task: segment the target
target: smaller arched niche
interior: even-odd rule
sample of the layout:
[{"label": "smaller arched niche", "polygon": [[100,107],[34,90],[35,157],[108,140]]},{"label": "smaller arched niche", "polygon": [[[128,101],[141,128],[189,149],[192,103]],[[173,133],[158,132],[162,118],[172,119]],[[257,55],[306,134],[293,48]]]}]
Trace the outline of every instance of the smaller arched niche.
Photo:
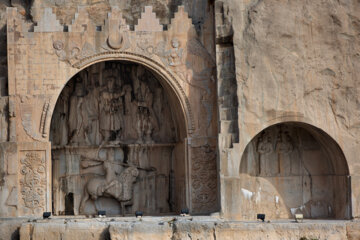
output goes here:
[{"label": "smaller arched niche", "polygon": [[50,139],[52,143],[52,153],[53,211],[55,215],[64,215],[95,214],[100,210],[105,210],[107,215],[121,215],[132,214],[137,210],[152,215],[173,214],[186,206],[185,167],[185,147],[184,140],[187,134],[185,121],[180,102],[175,95],[161,78],[150,70],[143,66],[135,63],[122,61],[106,61],[89,66],[70,79],[62,91],[55,107],[51,124]]},{"label": "smaller arched niche", "polygon": [[271,126],[259,133],[247,146],[241,160],[240,171],[242,202],[241,206],[243,218],[252,220],[257,213],[265,213],[268,219],[278,219],[294,218],[294,214],[303,214],[304,218],[321,219],[345,219],[350,218],[350,187],[348,166],[342,151],[336,142],[327,134],[321,130],[310,125],[301,123],[289,122]]}]

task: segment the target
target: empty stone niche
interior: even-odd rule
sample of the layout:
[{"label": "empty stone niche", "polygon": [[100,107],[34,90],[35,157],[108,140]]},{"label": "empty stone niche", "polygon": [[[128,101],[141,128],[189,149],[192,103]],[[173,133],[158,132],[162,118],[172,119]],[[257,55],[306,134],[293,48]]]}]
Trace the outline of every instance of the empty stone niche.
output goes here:
[{"label": "empty stone niche", "polygon": [[180,108],[174,98],[159,81],[159,77],[144,67],[134,63],[118,61],[108,61],[95,64],[81,71],[70,80],[64,88],[58,100],[52,117],[51,128],[53,179],[53,210],[55,215],[88,214],[95,214],[100,210],[105,210],[107,215],[119,215],[134,214],[138,209],[146,214],[156,215],[169,214],[180,211],[185,205],[185,150],[184,139],[186,135],[186,129]]},{"label": "empty stone niche", "polygon": [[241,207],[243,218],[248,219],[254,218],[257,213],[265,213],[268,219],[276,219],[293,218],[295,214],[302,213],[304,218],[321,219],[346,219],[351,217],[350,204],[350,185],[349,172],[346,160],[342,151],[338,145],[331,137],[321,130],[307,124],[290,122],[276,125],[267,128],[257,135],[247,146],[241,159],[240,172],[242,203]]}]

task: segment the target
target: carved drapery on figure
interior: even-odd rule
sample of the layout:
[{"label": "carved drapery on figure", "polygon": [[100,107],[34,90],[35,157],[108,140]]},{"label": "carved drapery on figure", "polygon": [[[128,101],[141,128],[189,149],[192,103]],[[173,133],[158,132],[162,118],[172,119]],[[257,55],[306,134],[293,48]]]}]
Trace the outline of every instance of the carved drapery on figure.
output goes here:
[{"label": "carved drapery on figure", "polygon": [[[124,154],[122,148],[117,148],[117,151],[121,153],[119,161],[115,161],[108,156],[106,150],[104,153],[106,154],[101,154],[101,150],[99,152],[99,159],[85,159],[81,162],[82,168],[87,168],[102,165],[104,172],[104,176],[95,177],[91,178],[86,182],[84,192],[81,198],[80,209],[80,213],[85,213],[84,210],[86,202],[89,198],[95,200],[102,196],[106,196],[111,197],[117,200],[121,205],[122,209],[121,211],[124,216],[125,212],[125,206],[132,205],[133,195],[133,185],[136,181],[139,174],[139,171],[136,166],[128,165],[123,162],[124,158]],[[105,158],[101,158],[101,155],[105,155]],[[119,170],[119,173],[116,171]]]},{"label": "carved drapery on figure", "polygon": [[[54,173],[53,178],[55,210],[57,214],[68,214],[68,210],[71,206],[73,214],[85,214],[94,213],[96,209],[107,209],[115,214],[124,214],[135,209],[141,209],[148,213],[169,213],[172,209],[169,203],[169,192],[173,192],[174,184],[170,184],[170,173],[173,169],[173,150],[178,140],[172,111],[166,93],[156,77],[149,71],[143,67],[136,64],[125,62],[104,62],[92,66],[79,73],[65,87],[54,110],[54,116],[52,125],[59,124],[52,128],[51,137],[53,143]],[[70,200],[74,202],[68,204]]]},{"label": "carved drapery on figure", "polygon": [[[151,143],[160,142],[164,143],[175,142],[174,124],[172,118],[172,114],[161,86],[155,77],[147,70],[135,64],[122,64],[111,62],[112,63],[101,64],[96,67],[90,68],[87,72],[77,75],[74,82],[69,82],[60,98],[62,103],[57,104],[54,117],[52,121],[61,125],[55,128],[51,137],[54,145],[65,145],[69,143],[72,145],[97,145],[106,142],[116,141],[126,143]],[[65,139],[64,132],[68,132],[68,139]],[[168,127],[160,129],[160,125]]]}]

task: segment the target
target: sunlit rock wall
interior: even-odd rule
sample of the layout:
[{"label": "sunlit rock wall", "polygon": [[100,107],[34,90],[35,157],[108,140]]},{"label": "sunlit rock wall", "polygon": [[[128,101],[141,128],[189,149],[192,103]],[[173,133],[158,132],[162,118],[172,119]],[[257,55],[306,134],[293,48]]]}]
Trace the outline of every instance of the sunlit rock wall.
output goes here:
[{"label": "sunlit rock wall", "polygon": [[238,110],[239,144],[234,144],[232,150],[222,149],[227,155],[221,159],[222,197],[222,210],[229,216],[237,217],[241,215],[239,206],[242,199],[239,184],[239,168],[244,149],[254,136],[272,124],[289,121],[296,121],[308,123],[326,132],[338,143],[344,153],[350,171],[352,186],[352,213],[354,217],[359,217],[359,202],[360,190],[357,183],[359,179],[359,114],[360,40],[360,1],[352,0],[330,1],[261,1],[229,0],[216,2],[216,23],[218,46],[225,46],[220,40],[229,39],[226,46],[233,45],[236,74]]}]

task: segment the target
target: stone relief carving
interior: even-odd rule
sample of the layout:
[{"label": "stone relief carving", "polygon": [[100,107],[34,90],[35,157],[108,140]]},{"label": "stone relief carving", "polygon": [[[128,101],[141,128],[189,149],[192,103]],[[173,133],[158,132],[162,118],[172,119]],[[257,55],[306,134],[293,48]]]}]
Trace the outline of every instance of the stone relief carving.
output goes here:
[{"label": "stone relief carving", "polygon": [[[131,63],[110,61],[94,65],[77,74],[65,87],[54,110],[50,141],[52,141],[54,169],[53,179],[55,206],[55,210],[59,215],[73,208],[73,214],[83,213],[88,214],[96,212],[95,208],[100,209],[111,209],[115,214],[128,213],[134,209],[142,209],[150,213],[169,213],[174,207],[174,203],[170,204],[168,200],[170,192],[174,192],[174,186],[179,183],[170,185],[170,173],[173,168],[173,150],[177,140],[173,115],[167,95],[156,76],[142,66]],[[64,196],[72,196],[72,204],[64,206]],[[95,149],[100,149],[99,153],[94,153]]]},{"label": "stone relief carving", "polygon": [[49,104],[49,100],[45,102],[43,106],[43,110],[41,115],[40,126],[40,133],[42,133],[42,137],[45,138],[47,137],[47,130],[46,130],[47,128],[45,127],[47,119],[48,112],[50,103]]},{"label": "stone relief carving", "polygon": [[45,159],[41,151],[26,151],[20,161],[20,171],[21,175],[20,182],[21,189],[20,190],[25,207],[31,211],[31,213],[35,213],[39,214],[45,210],[46,179],[46,172]]},{"label": "stone relief carving", "polygon": [[[45,99],[37,97],[37,98],[32,96],[26,95],[20,97],[21,107],[20,105],[21,111],[20,113],[21,117],[21,122],[25,132],[28,136],[34,140],[39,141],[46,141],[47,135],[47,130],[46,126],[48,119],[47,115],[49,110],[50,103],[50,99]],[[38,109],[33,106],[42,105],[40,113],[42,114],[37,114]]]},{"label": "stone relief carving", "polygon": [[[215,76],[215,61],[211,55],[197,38],[193,38],[187,41],[186,48],[182,48],[180,42],[177,38],[173,38],[170,43],[163,41],[157,44],[153,51],[156,55],[160,57],[164,65],[168,67],[179,76],[183,83],[184,83],[199,91],[196,95],[200,96],[199,101],[201,104],[202,118],[197,120],[199,121],[198,128],[194,135],[203,135],[210,127],[213,115],[213,111],[212,107],[214,103],[213,94],[214,96],[215,82],[214,78]],[[203,64],[198,65],[198,62],[202,62]],[[152,48],[146,47],[144,49],[150,49]]]},{"label": "stone relief carving", "polygon": [[177,67],[185,64],[183,59],[184,55],[184,50],[185,49],[181,48],[181,44],[179,40],[177,38],[173,38],[170,42],[170,47],[168,48],[166,42],[159,42],[157,45],[155,53],[156,55],[160,56],[163,62],[166,66],[175,67]]},{"label": "stone relief carving", "polygon": [[60,61],[62,61],[66,62],[71,65],[79,58],[81,50],[80,49],[78,46],[72,46],[67,49],[63,41],[61,40],[55,40],[53,43],[53,47],[55,51],[55,53],[59,58]]},{"label": "stone relief carving", "polygon": [[137,52],[145,56],[152,57],[155,51],[155,47],[153,45],[153,39],[149,39],[145,37],[144,38],[139,40],[137,43]]},{"label": "stone relief carving", "polygon": [[288,132],[287,131],[283,132],[280,128],[278,135],[275,149],[277,153],[278,161],[278,173],[283,173],[281,174],[289,175],[291,172],[291,159],[290,155],[292,152],[294,148],[293,144],[292,144],[290,136]]},{"label": "stone relief carving", "polygon": [[125,93],[122,88],[122,80],[120,76],[119,81],[119,85],[116,84],[116,79],[115,79],[118,75],[115,70],[109,70],[104,73],[105,77],[106,85],[100,93],[100,128],[102,133],[105,140],[119,140],[122,136],[124,128],[124,120],[123,116],[124,112],[124,105],[122,97],[123,97]]},{"label": "stone relief carving", "polygon": [[109,35],[106,41],[107,45],[103,45],[103,48],[107,50],[124,50],[130,47],[129,38],[129,33],[128,35],[129,28],[126,24],[124,19],[122,18],[122,14],[119,9],[114,7],[109,15],[108,24],[109,31]]},{"label": "stone relief carving", "polygon": [[[138,58],[149,66],[165,76],[171,88],[176,89],[176,93],[181,100],[182,109],[169,109],[168,96],[173,92],[164,91],[161,85],[152,81],[153,77],[149,71],[142,71],[139,67],[129,66],[111,66],[107,63],[102,64],[100,69],[93,71],[85,70],[86,74],[79,74],[75,84],[70,84],[66,86],[54,113],[52,132],[56,132],[51,138],[55,151],[58,146],[67,146],[64,151],[70,166],[74,166],[70,172],[75,176],[66,176],[62,181],[69,185],[71,180],[92,174],[99,174],[98,168],[95,172],[86,172],[87,168],[81,169],[76,173],[77,155],[80,148],[89,149],[95,145],[105,144],[115,144],[138,145],[143,156],[138,159],[139,165],[150,165],[159,160],[150,159],[155,147],[171,152],[177,135],[186,135],[194,129],[193,117],[187,97],[196,93],[189,94],[192,90],[179,84],[178,77],[173,75],[172,68],[186,68],[186,46],[181,34],[164,34],[160,30],[155,33],[151,33],[157,41],[165,39],[167,46],[166,60],[171,68],[166,68],[159,58],[154,55],[154,60],[146,58],[142,55],[136,55],[131,49],[123,55]],[[52,56],[53,63],[57,64],[57,55],[61,61],[65,61],[75,67],[86,62],[85,58],[91,59],[100,58],[106,55],[107,60],[111,58],[132,60],[132,58],[121,58],[122,51],[127,50],[126,37],[121,34],[125,32],[134,40],[135,33],[119,27],[109,31],[96,28],[97,33],[96,42],[89,32],[94,26],[85,21],[89,16],[82,10],[75,18],[73,26],[69,27],[69,33],[51,33],[45,36],[53,36],[55,40],[51,52],[46,49],[46,54],[56,54]],[[35,137],[46,138],[46,121],[49,108],[49,104],[43,101],[38,105],[33,101],[31,105],[40,107],[31,109],[27,112],[19,110],[24,128],[28,135],[32,136],[32,130],[39,131],[40,135]],[[157,181],[168,185],[169,170],[174,171],[171,166],[166,166],[164,172],[141,176],[145,183],[138,188],[143,190],[147,183],[151,186],[147,188],[149,195],[153,194],[151,190]],[[189,129],[177,129],[171,115],[176,111],[184,111],[188,113],[187,124]],[[200,101],[194,101],[190,104],[199,103],[210,113],[209,103],[213,92],[206,90]],[[42,113],[41,118],[35,124],[27,120],[31,119],[32,111]],[[164,153],[157,153],[158,159],[163,158],[172,162],[172,155],[164,157]],[[191,80],[192,83],[196,77],[193,70],[190,78],[184,77],[184,81]],[[111,80],[106,76],[109,69],[115,73]],[[163,209],[168,208],[166,198],[162,198]],[[105,52],[101,53],[102,42],[107,44]],[[57,88],[62,84],[58,81],[53,87]],[[136,45],[137,41],[131,41],[132,47]],[[180,153],[178,158],[182,159],[184,153]],[[63,187],[61,182],[53,185]],[[74,185],[66,189],[75,190]],[[77,70],[66,67],[71,72]],[[20,108],[27,107],[22,102]],[[190,76],[186,70],[184,76]],[[148,48],[149,53],[155,51]],[[65,158],[57,158],[61,162]],[[41,36],[34,32],[35,37]],[[135,68],[136,74],[131,74]],[[59,77],[58,72],[54,76]],[[183,31],[188,29],[184,26]],[[210,125],[207,120],[206,126]],[[102,167],[103,172],[107,169]],[[147,156],[148,162],[144,160]],[[163,34],[162,38],[157,37]],[[157,203],[153,203],[155,208]]]},{"label": "stone relief carving", "polygon": [[[118,175],[114,167],[115,164],[119,164],[110,159],[97,159],[90,162],[82,162],[82,166],[85,168],[98,165],[100,163],[94,163],[94,161],[100,161],[103,167],[105,174],[104,176],[91,178],[85,185],[84,193],[82,197],[80,208],[80,213],[83,213],[86,201],[91,197],[92,200],[96,200],[98,198],[102,196],[109,196],[116,199],[121,205],[123,216],[125,213],[125,206],[132,204],[133,194],[133,184],[136,180],[139,174],[138,169],[134,166],[121,167],[122,169],[121,173]],[[119,162],[123,163],[123,155]]]},{"label": "stone relief carving", "polygon": [[273,151],[273,147],[272,143],[271,136],[268,136],[265,131],[264,131],[258,140],[257,151],[259,154],[259,174],[267,176],[269,173],[268,165],[269,157],[269,153],[270,155]]},{"label": "stone relief carving", "polygon": [[216,203],[217,181],[216,151],[215,147],[208,145],[204,145],[200,147],[196,147],[192,148],[191,170],[192,188],[192,208],[200,212],[210,212],[215,211],[217,207]]},{"label": "stone relief carving", "polygon": [[[65,131],[56,134],[55,145],[64,145],[69,142],[72,145],[95,145],[104,142],[110,142],[114,141],[132,143],[151,143],[158,141],[172,142],[175,136],[173,131],[169,129],[174,129],[172,121],[171,111],[165,111],[168,104],[164,98],[162,88],[153,75],[142,67],[134,65],[123,65],[114,63],[106,65],[106,69],[97,69],[98,73],[94,74],[90,73],[76,76],[75,80],[72,85],[67,86],[63,96],[60,97],[60,101],[55,110],[53,121],[57,121]],[[160,124],[170,127],[166,130],[159,128]],[[68,133],[68,139],[65,139],[64,132]],[[53,129],[56,132],[61,130]],[[98,78],[101,73],[101,79]]]},{"label": "stone relief carving", "polygon": [[70,98],[69,121],[70,143],[84,144],[86,143],[85,134],[84,116],[84,114],[85,116],[83,104],[84,106],[84,100],[85,90],[83,84],[79,81],[79,77],[75,83],[75,89],[73,94]]},{"label": "stone relief carving", "polygon": [[292,156],[291,155],[294,149],[294,146],[291,138],[289,132],[279,128],[276,133],[275,137],[270,133],[265,131],[258,137],[257,142],[256,150],[258,154],[258,174],[261,176],[272,176],[278,174],[287,176],[298,171],[298,166],[291,160]]},{"label": "stone relief carving", "polygon": [[276,152],[281,153],[287,154],[292,152],[294,147],[293,146],[292,142],[291,144],[291,139],[288,132],[286,132],[282,133],[281,129],[278,134],[278,136],[276,146]]},{"label": "stone relief carving", "polygon": [[[73,24],[69,30],[72,32],[82,32],[81,41],[66,41],[66,45],[64,39],[54,39],[53,44],[54,49],[60,60],[68,63],[72,66],[77,68],[92,59],[100,58],[104,55],[109,56],[122,54],[145,58],[156,56],[152,61],[156,64],[160,64],[162,68],[166,68],[167,72],[178,76],[182,83],[175,82],[183,93],[184,83],[199,90],[199,95],[204,95],[203,99],[198,99],[207,115],[205,119],[197,120],[206,122],[205,130],[198,130],[197,135],[203,135],[209,128],[213,114],[213,110],[209,106],[211,97],[206,95],[214,95],[214,89],[212,80],[214,75],[214,59],[198,38],[196,37],[196,33],[191,21],[183,7],[180,7],[172,20],[168,30],[163,31],[158,23],[156,17],[151,11],[151,7],[146,7],[141,19],[141,23],[135,31],[130,30],[122,16],[122,12],[117,8],[113,7],[106,20],[104,25],[100,30],[96,30],[88,15],[83,8],[79,8]],[[193,131],[195,127],[194,121],[192,118],[189,124],[189,131]],[[93,41],[95,34],[99,34],[100,43]],[[79,19],[86,24],[86,28],[78,24]],[[184,96],[186,102],[185,104],[189,107],[187,96]],[[197,61],[202,63],[199,65],[193,63]],[[196,60],[191,60],[188,56]]]}]

